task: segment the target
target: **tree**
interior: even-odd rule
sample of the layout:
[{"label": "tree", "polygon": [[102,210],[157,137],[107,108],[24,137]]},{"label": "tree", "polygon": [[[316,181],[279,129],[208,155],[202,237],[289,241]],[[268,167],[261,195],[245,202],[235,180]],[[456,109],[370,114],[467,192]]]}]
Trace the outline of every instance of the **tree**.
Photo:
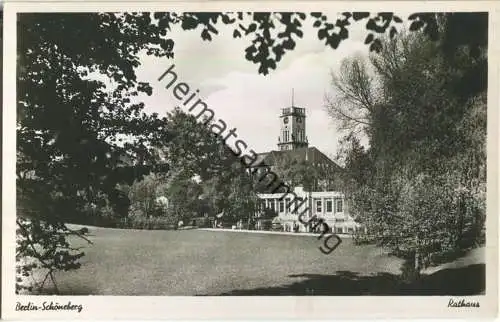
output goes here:
[{"label": "tree", "polygon": [[[77,268],[76,260],[83,256],[83,252],[66,247],[68,233],[83,237],[84,230],[72,231],[63,224],[86,215],[86,205],[110,203],[115,211],[123,216],[128,212],[128,197],[116,187],[118,183],[131,183],[136,178],[150,171],[156,160],[148,153],[147,146],[151,138],[162,139],[161,120],[155,115],[140,114],[144,104],[131,104],[131,98],[141,92],[151,93],[149,85],[137,81],[134,70],[138,64],[137,53],[142,50],[160,56],[168,56],[171,51],[170,41],[160,37],[159,31],[143,25],[150,15],[78,14],[22,14],[18,19],[19,43],[17,142],[18,146],[17,185],[19,190],[18,207],[28,210],[19,216],[18,226],[25,236],[37,236],[37,239],[27,239],[28,246],[19,243],[17,258],[34,258],[36,266],[48,269]],[[121,161],[125,155],[137,160],[139,154],[149,165],[128,166]],[[103,82],[91,79],[89,75],[102,74],[116,85],[111,90]],[[48,255],[28,251],[40,247],[51,251]],[[67,248],[64,257],[58,258],[60,246]],[[132,137],[132,142],[120,142],[122,136]],[[25,271],[27,265],[20,264],[19,271]],[[49,265],[45,258],[52,256]],[[62,267],[58,260],[68,265]],[[68,41],[79,38],[78,42]],[[36,234],[41,229],[44,233]]]},{"label": "tree", "polygon": [[375,94],[377,90],[374,86],[374,78],[369,74],[365,61],[360,57],[348,58],[342,61],[340,71],[331,75],[332,81],[332,87],[335,91],[335,96],[325,95],[325,106],[329,114],[337,123],[339,130],[357,133],[364,132],[371,122],[371,117],[377,101],[377,98]]},{"label": "tree", "polygon": [[172,139],[158,146],[162,156],[168,161],[171,169],[168,183],[167,196],[180,216],[187,220],[187,214],[193,214],[210,213],[214,215],[223,211],[235,220],[249,217],[254,212],[256,195],[253,190],[251,178],[237,156],[225,144],[221,138],[210,131],[209,127],[197,121],[196,117],[174,108],[174,111],[167,114],[165,126],[172,133]]},{"label": "tree", "polygon": [[364,147],[355,135],[351,134],[342,139],[340,143],[340,149],[337,156],[338,160],[344,165],[341,173],[342,179],[342,185],[346,191],[352,192],[359,187],[367,184],[371,175],[371,167],[372,163],[370,157],[369,150]]},{"label": "tree", "polygon": [[158,192],[159,188],[163,184],[165,180],[159,176],[152,173],[134,182],[128,190],[128,197],[130,201],[130,206],[129,215],[138,216],[143,216],[147,218],[154,217],[158,217],[164,215],[162,210],[157,202],[157,198],[161,196]]},{"label": "tree", "polygon": [[[341,168],[335,165],[326,164],[322,163],[316,164],[307,160],[301,160],[289,155],[284,155],[279,158],[273,167],[273,171],[283,183],[290,187],[301,186],[307,191],[323,191],[338,190],[340,186],[340,181],[338,180],[341,172]],[[264,193],[274,189],[279,185],[277,184],[269,185],[270,183],[262,179],[261,188]]]},{"label": "tree", "polygon": [[370,113],[370,122],[365,131],[369,139],[369,149],[364,151],[352,130],[345,143],[346,179],[350,208],[367,227],[373,241],[382,246],[388,247],[397,255],[407,260],[405,275],[411,278],[417,277],[423,268],[446,261],[481,242],[485,216],[485,173],[486,157],[484,150],[486,131],[486,102],[484,93],[457,93],[457,88],[462,81],[464,72],[485,57],[475,58],[459,49],[454,58],[463,61],[463,69],[457,69],[457,65],[445,55],[441,47],[444,38],[432,43],[423,34],[413,33],[404,37],[383,42],[382,55],[372,55],[371,62],[374,69],[377,85],[381,87],[377,103]]},{"label": "tree", "polygon": [[167,160],[171,168],[182,172],[188,177],[193,177],[198,176],[202,181],[224,171],[231,165],[238,160],[225,144],[223,140],[210,131],[209,127],[197,121],[196,117],[190,114],[184,112],[177,107],[171,112],[167,113],[164,125],[170,136],[170,140],[164,140],[155,145],[164,159]]},{"label": "tree", "polygon": [[233,221],[241,219],[247,219],[254,215],[256,209],[257,197],[254,187],[254,183],[250,175],[246,172],[246,168],[237,161],[236,161],[224,171],[211,177],[203,183],[203,195],[205,200],[208,200],[212,214],[216,214],[224,211],[226,217]]},{"label": "tree", "polygon": [[181,219],[185,222],[187,222],[191,219],[200,215],[203,209],[202,199],[203,187],[191,177],[187,177],[183,172],[171,172],[168,177],[167,185],[165,190],[166,196],[169,200],[168,213],[176,218]]}]

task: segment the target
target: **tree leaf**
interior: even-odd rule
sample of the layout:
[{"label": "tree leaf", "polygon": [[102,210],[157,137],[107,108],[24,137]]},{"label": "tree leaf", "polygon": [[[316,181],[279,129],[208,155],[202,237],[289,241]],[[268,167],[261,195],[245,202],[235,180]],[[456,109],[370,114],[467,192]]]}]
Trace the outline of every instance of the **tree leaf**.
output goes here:
[{"label": "tree leaf", "polygon": [[415,31],[419,30],[424,26],[424,22],[420,20],[416,20],[410,24],[409,30],[411,31]]},{"label": "tree leaf", "polygon": [[401,23],[403,22],[401,18],[399,16],[395,15],[394,14],[393,19],[396,23]]},{"label": "tree leaf", "polygon": [[353,11],[352,16],[355,21],[357,21],[361,20],[370,16],[370,13],[368,12],[354,12]]},{"label": "tree leaf", "polygon": [[390,37],[391,39],[394,38],[397,33],[397,30],[393,25],[390,30]]},{"label": "tree leaf", "polygon": [[251,23],[246,31],[246,35],[247,34],[251,33],[255,31],[257,27],[256,23],[252,23],[252,25]]},{"label": "tree leaf", "polygon": [[373,40],[374,39],[374,35],[371,33],[369,34],[368,34],[366,38],[364,43],[366,44],[370,44]]}]

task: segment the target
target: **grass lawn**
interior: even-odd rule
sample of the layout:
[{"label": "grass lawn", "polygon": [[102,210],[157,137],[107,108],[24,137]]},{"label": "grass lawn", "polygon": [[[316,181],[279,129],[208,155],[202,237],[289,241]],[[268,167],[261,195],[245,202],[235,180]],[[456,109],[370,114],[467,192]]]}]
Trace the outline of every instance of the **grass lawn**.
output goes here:
[{"label": "grass lawn", "polygon": [[289,295],[379,295],[402,294],[420,292],[424,294],[476,294],[484,290],[484,266],[479,259],[483,255],[474,255],[471,263],[466,261],[461,267],[450,267],[436,272],[424,279],[424,284],[402,287],[399,280],[401,260],[387,256],[381,249],[371,246],[355,246],[350,239],[344,239],[341,245],[328,256],[318,250],[323,241],[311,236],[294,236],[190,230],[176,231],[149,231],[94,228],[90,227],[91,239],[94,244],[87,247],[80,270],[58,273],[56,277],[60,293],[70,295]]}]

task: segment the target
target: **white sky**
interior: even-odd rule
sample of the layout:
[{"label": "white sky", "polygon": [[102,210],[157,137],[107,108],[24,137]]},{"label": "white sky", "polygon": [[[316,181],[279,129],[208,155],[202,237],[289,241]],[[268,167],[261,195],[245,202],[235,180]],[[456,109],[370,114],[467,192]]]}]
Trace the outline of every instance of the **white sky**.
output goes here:
[{"label": "white sky", "polygon": [[[169,35],[175,42],[175,59],[145,57],[141,60],[142,64],[137,71],[138,78],[151,83],[153,87],[153,96],[143,98],[147,111],[162,114],[171,110],[180,103],[173,95],[172,88],[164,89],[165,81],[161,83],[157,81],[158,77],[174,63],[178,78],[177,82],[186,82],[190,88],[188,96],[198,88],[200,96],[215,113],[215,118],[222,119],[227,123],[229,129],[236,128],[238,137],[246,142],[249,148],[259,153],[277,149],[277,145],[280,126],[279,119],[280,109],[291,105],[291,92],[293,87],[295,94],[294,105],[306,108],[306,130],[310,146],[314,146],[332,158],[336,153],[337,144],[340,137],[324,108],[323,101],[325,93],[330,91],[330,71],[337,71],[343,58],[355,54],[368,55],[368,46],[363,43],[367,33],[364,20],[349,26],[349,39],[342,42],[337,50],[327,47],[317,37],[317,29],[312,28],[313,20],[307,19],[303,26],[304,36],[296,41],[296,48],[291,52],[287,52],[275,70],[271,70],[267,76],[258,74],[258,66],[246,60],[244,50],[251,42],[250,38],[232,39],[232,27],[218,26],[219,34],[210,42],[201,40],[201,30],[185,31],[175,28]],[[328,17],[330,21],[335,21],[336,15],[331,13]]]}]

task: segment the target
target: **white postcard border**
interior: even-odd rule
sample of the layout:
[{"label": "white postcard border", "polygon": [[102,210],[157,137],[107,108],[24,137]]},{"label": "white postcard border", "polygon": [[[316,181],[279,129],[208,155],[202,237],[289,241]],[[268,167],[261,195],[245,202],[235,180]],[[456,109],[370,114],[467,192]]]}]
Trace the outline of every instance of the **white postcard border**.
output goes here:
[{"label": "white postcard border", "polygon": [[[3,140],[2,265],[2,317],[10,319],[165,319],[195,319],[199,318],[226,319],[263,319],[286,318],[293,319],[390,318],[422,318],[435,317],[464,318],[493,316],[498,310],[498,183],[499,92],[499,65],[500,49],[498,33],[500,3],[492,1],[433,1],[347,2],[294,2],[290,1],[260,2],[142,2],[26,2],[10,1],[4,3],[4,65]],[[201,11],[273,11],[277,10],[312,11],[326,10],[351,11],[489,11],[489,24],[488,134],[488,162],[486,274],[487,278],[486,295],[480,296],[462,297],[472,301],[479,301],[481,308],[447,308],[450,296],[352,296],[310,297],[302,296],[266,297],[262,296],[242,297],[203,297],[153,296],[149,297],[133,296],[16,296],[14,292],[15,272],[15,219],[16,103],[16,12],[73,11]],[[83,312],[25,312],[15,311],[16,301],[39,303],[46,301],[69,302],[83,305]]]}]

